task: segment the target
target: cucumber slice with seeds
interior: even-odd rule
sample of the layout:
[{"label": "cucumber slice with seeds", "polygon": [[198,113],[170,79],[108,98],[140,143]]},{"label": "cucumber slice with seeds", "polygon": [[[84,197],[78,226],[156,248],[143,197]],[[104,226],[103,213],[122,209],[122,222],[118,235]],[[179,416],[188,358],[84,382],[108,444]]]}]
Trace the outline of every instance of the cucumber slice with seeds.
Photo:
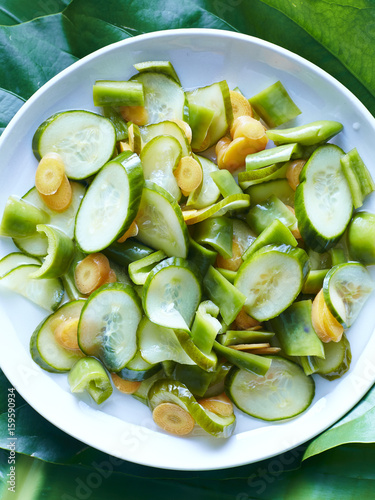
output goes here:
[{"label": "cucumber slice with seeds", "polygon": [[308,256],[304,250],[286,245],[277,246],[267,245],[250,256],[241,266],[237,273],[234,284],[246,297],[244,308],[249,315],[259,321],[265,321],[277,316],[293,303],[300,292],[309,270]]},{"label": "cucumber slice with seeds", "polygon": [[111,121],[100,115],[82,110],[72,110],[54,114],[40,125],[34,135],[32,142],[33,153],[39,161],[46,153],[56,152],[63,158],[66,174],[70,179],[83,179],[97,172],[112,156],[116,142],[116,131]]},{"label": "cucumber slice with seeds", "polygon": [[137,239],[157,250],[163,250],[167,256],[186,257],[189,243],[187,228],[182,215],[181,209],[176,200],[163,188],[150,181],[145,181],[142,197],[136,221],[139,229]]},{"label": "cucumber slice with seeds", "polygon": [[298,227],[303,239],[309,247],[318,252],[323,252],[334,246],[344,232],[352,216],[353,205],[351,193],[340,163],[343,153],[339,147],[330,144],[319,147],[313,154],[305,165],[300,175],[301,182],[295,193],[295,211],[298,222]]},{"label": "cucumber slice with seeds", "polygon": [[150,273],[145,283],[143,290],[143,304],[144,312],[152,322],[164,327],[188,331],[193,319],[201,298],[201,286],[193,265],[184,259],[171,257],[156,265]]},{"label": "cucumber slice with seeds", "polygon": [[55,312],[43,320],[34,331],[30,340],[30,352],[33,359],[41,368],[50,372],[65,372],[70,370],[78,360],[84,356],[83,352],[65,349],[55,340],[54,331],[57,325],[63,322],[79,317],[86,300],[76,300],[63,305]]},{"label": "cucumber slice with seeds", "polygon": [[331,312],[334,316],[345,328],[349,328],[357,318],[363,306],[371,293],[374,289],[375,285],[366,267],[359,263],[351,262],[335,266],[329,271],[324,279],[323,286],[324,299]]},{"label": "cucumber slice with seeds", "polygon": [[265,376],[258,376],[248,371],[236,368],[232,368],[225,381],[226,392],[238,408],[249,415],[264,420],[271,421],[287,419],[294,417],[306,410],[311,403],[315,393],[314,379],[305,375],[301,367],[285,358],[271,357],[272,361],[271,365]]},{"label": "cucumber slice with seeds", "polygon": [[0,278],[1,278],[17,267],[24,265],[34,264],[37,265],[41,265],[41,262],[37,259],[33,257],[24,254],[20,252],[14,252],[7,255],[0,260]]},{"label": "cucumber slice with seeds", "polygon": [[131,286],[118,283],[112,283],[103,286],[90,295],[83,308],[78,326],[78,342],[81,349],[85,354],[99,358],[109,371],[116,372],[121,371],[135,355],[137,350],[136,333],[142,314],[140,301],[136,293]]},{"label": "cucumber slice with seeds", "polygon": [[90,186],[82,202],[77,214],[75,229],[75,238],[81,250],[87,253],[98,252],[107,247],[129,228],[137,213],[141,198],[144,178],[141,164],[137,155],[128,151],[119,155],[99,172]]},{"label": "cucumber slice with seeds", "polygon": [[135,81],[143,84],[145,103],[145,107],[148,112],[148,124],[158,123],[167,120],[184,119],[185,111],[185,94],[181,86],[175,80],[164,74],[156,72],[143,72],[132,77],[130,81]]}]

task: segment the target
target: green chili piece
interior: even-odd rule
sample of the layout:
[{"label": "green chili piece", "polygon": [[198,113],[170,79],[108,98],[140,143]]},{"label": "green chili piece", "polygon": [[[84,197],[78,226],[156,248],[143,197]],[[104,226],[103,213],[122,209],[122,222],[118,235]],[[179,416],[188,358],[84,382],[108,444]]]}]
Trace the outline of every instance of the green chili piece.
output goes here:
[{"label": "green chili piece", "polygon": [[258,169],[272,165],[275,163],[282,163],[290,160],[291,159],[298,159],[303,157],[304,151],[300,144],[295,143],[293,144],[287,144],[264,150],[253,154],[247,155],[246,160],[246,170],[249,171]]},{"label": "green chili piece", "polygon": [[366,265],[375,265],[375,214],[367,212],[360,212],[355,214],[348,227],[347,236],[350,258],[356,260]]},{"label": "green chili piece", "polygon": [[263,230],[255,240],[248,248],[242,256],[243,260],[246,260],[258,250],[263,247],[270,244],[277,244],[275,245],[286,244],[295,247],[297,246],[297,241],[291,232],[279,219],[275,219],[272,223]]},{"label": "green chili piece", "polygon": [[225,278],[231,283],[233,284],[237,273],[238,272],[222,268],[216,268],[220,273]]},{"label": "green chili piece", "polygon": [[311,295],[316,295],[320,290],[323,286],[323,282],[325,277],[328,272],[328,269],[321,269],[317,270],[310,270],[302,289],[302,293],[308,295],[313,294]]},{"label": "green chili piece", "polygon": [[68,375],[68,381],[70,385],[70,388],[73,393],[79,393],[87,391],[97,404],[100,404],[106,400],[112,393],[113,389],[108,375],[101,363],[97,359],[89,357],[83,357],[72,368]]},{"label": "green chili piece", "polygon": [[297,226],[297,219],[280,199],[273,195],[264,202],[256,205],[250,209],[246,217],[246,219],[250,227],[255,233],[259,234],[263,231],[276,219],[280,220],[284,225],[291,229]]},{"label": "green chili piece", "polygon": [[208,218],[195,225],[194,238],[199,244],[205,244],[209,245],[225,258],[232,258],[233,221],[225,216],[221,217]]},{"label": "green chili piece", "polygon": [[276,83],[265,89],[250,99],[249,102],[258,115],[264,120],[268,127],[276,127],[291,120],[302,113],[300,110],[291,98],[285,88],[279,80]]},{"label": "green chili piece", "polygon": [[206,107],[195,104],[193,102],[189,102],[189,124],[192,130],[192,139],[191,146],[193,150],[200,150],[208,131],[215,116],[215,110],[211,108]]},{"label": "green chili piece", "polygon": [[216,262],[217,252],[210,249],[204,247],[195,241],[191,237],[190,240],[188,255],[188,259],[194,263],[198,269],[203,278],[207,272],[208,268]]},{"label": "green chili piece", "polygon": [[74,245],[71,239],[63,232],[57,228],[43,224],[39,224],[37,227],[37,231],[46,235],[48,241],[47,254],[41,267],[29,276],[33,278],[56,278],[62,276],[68,271],[74,255]]},{"label": "green chili piece", "polygon": [[286,164],[280,163],[275,163],[275,164],[265,167],[254,170],[251,170],[243,172],[239,172],[238,177],[238,182],[242,189],[247,189],[251,186],[265,182],[276,178],[280,178],[285,177],[286,173]]},{"label": "green chili piece", "polygon": [[215,372],[208,372],[196,365],[188,365],[180,364],[176,363],[172,374],[172,378],[186,385],[191,392],[194,396],[203,397],[215,376]]},{"label": "green chili piece", "polygon": [[239,351],[222,345],[215,340],[214,346],[214,350],[219,354],[225,357],[228,361],[232,363],[238,367],[262,376],[266,374],[271,364],[272,360],[271,358],[265,357],[242,351]]},{"label": "green chili piece", "polygon": [[347,180],[352,195],[354,208],[362,207],[365,197],[375,190],[375,184],[366,166],[360,156],[356,148],[355,148],[340,159],[342,170]]},{"label": "green chili piece", "polygon": [[312,325],[311,318],[312,300],[302,300],[304,301],[295,302],[278,316],[269,321],[278,338],[285,353],[290,356],[316,356],[324,358],[324,349],[323,344],[317,335]]},{"label": "green chili piece", "polygon": [[256,330],[227,330],[225,333],[218,336],[218,340],[222,345],[227,346],[239,344],[253,343],[262,342],[260,343],[269,342],[273,338],[275,334],[271,332]]},{"label": "green chili piece", "polygon": [[228,324],[232,323],[239,313],[246,300],[246,296],[240,292],[237,288],[221,275],[221,273],[211,266],[210,267],[203,281],[206,292],[209,298],[219,307],[221,315],[226,323]]},{"label": "green chili piece", "polygon": [[103,250],[103,252],[109,259],[126,268],[128,267],[130,263],[141,259],[154,252],[152,249],[144,245],[138,241],[134,239],[129,239],[122,243],[114,242],[110,246]]},{"label": "green chili piece", "polygon": [[275,180],[264,182],[260,184],[248,187],[247,193],[250,195],[251,207],[255,205],[263,202],[267,199],[273,194],[278,198],[284,203],[291,206],[294,206],[294,196],[295,192],[290,186],[286,179],[275,179]]},{"label": "green chili piece", "polygon": [[6,203],[0,227],[0,236],[5,236],[15,238],[25,237],[33,235],[36,233],[36,226],[39,224],[44,224],[49,222],[50,218],[47,213],[26,201],[15,196],[10,196]]},{"label": "green chili piece", "polygon": [[111,106],[105,106],[101,109],[103,109],[103,115],[111,121],[115,129],[116,135],[116,142],[126,140],[128,137],[128,129],[127,124],[120,114]]},{"label": "green chili piece", "polygon": [[134,284],[140,285],[144,285],[145,282],[149,273],[155,266],[158,263],[167,257],[165,253],[161,249],[143,258],[133,262],[129,264],[128,271],[130,277]]},{"label": "green chili piece", "polygon": [[340,132],[343,128],[342,124],[336,121],[323,120],[317,121],[304,125],[287,129],[277,130],[269,130],[266,132],[268,137],[277,145],[284,144],[297,143],[304,146],[309,146],[326,142]]},{"label": "green chili piece", "polygon": [[210,175],[213,180],[219,189],[221,194],[224,198],[233,194],[243,194],[243,192],[236,182],[232,174],[226,169],[221,169],[223,170],[219,170],[211,172]]},{"label": "green chili piece", "polygon": [[144,92],[142,83],[135,81],[119,81],[99,80],[93,86],[93,100],[95,106],[143,106],[145,102],[144,99]]},{"label": "green chili piece", "polygon": [[221,329],[221,323],[216,319],[219,313],[219,307],[211,301],[203,301],[198,307],[191,330],[191,336],[196,346],[203,352],[207,354],[211,352],[216,336]]}]

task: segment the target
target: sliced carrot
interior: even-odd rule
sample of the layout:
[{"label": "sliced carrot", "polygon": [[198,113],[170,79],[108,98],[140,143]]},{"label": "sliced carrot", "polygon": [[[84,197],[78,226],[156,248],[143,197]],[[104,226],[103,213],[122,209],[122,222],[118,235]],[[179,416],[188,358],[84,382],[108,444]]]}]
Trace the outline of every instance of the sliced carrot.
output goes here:
[{"label": "sliced carrot", "polygon": [[286,173],[286,177],[291,188],[295,191],[298,186],[300,182],[299,180],[300,174],[306,162],[306,160],[300,159],[298,160],[292,161],[288,166]]},{"label": "sliced carrot", "polygon": [[242,255],[242,250],[240,246],[236,240],[232,240],[232,258],[225,258],[218,254],[216,261],[216,267],[227,269],[233,271],[237,271],[243,262]]},{"label": "sliced carrot", "polygon": [[147,109],[143,106],[120,106],[120,112],[125,121],[130,121],[140,126],[147,124],[148,120],[148,116]]},{"label": "sliced carrot", "polygon": [[173,403],[161,403],[153,409],[153,419],[156,424],[164,430],[170,433],[181,436],[189,433],[194,429],[195,422],[192,416],[184,409],[178,405]]},{"label": "sliced carrot", "polygon": [[235,324],[238,330],[247,330],[260,325],[258,321],[251,317],[246,313],[244,309],[241,309],[235,320]]},{"label": "sliced carrot", "polygon": [[75,268],[75,279],[76,285],[79,291],[84,294],[89,294],[91,293],[105,283],[109,276],[110,270],[110,265],[106,256],[100,253],[93,253],[84,258]]},{"label": "sliced carrot", "polygon": [[198,402],[203,408],[220,416],[226,417],[233,415],[233,406],[229,398],[228,398],[224,393],[214,397],[206,398],[199,400]]},{"label": "sliced carrot", "polygon": [[202,181],[203,177],[202,168],[200,164],[193,157],[189,156],[184,156],[180,161],[177,167],[174,171],[174,175],[176,179],[178,186],[182,189],[184,193],[190,193],[200,185]]},{"label": "sliced carrot", "polygon": [[178,125],[184,133],[184,134],[190,145],[192,138],[192,132],[191,128],[188,123],[182,120],[178,119],[174,119],[170,121],[172,121]]},{"label": "sliced carrot", "polygon": [[261,123],[261,122],[255,119],[250,116],[240,116],[233,121],[230,132],[233,139],[241,137],[246,137],[255,141],[259,142],[259,151],[265,148],[268,142],[268,138],[266,134],[266,129]]},{"label": "sliced carrot", "polygon": [[122,243],[126,241],[128,238],[137,236],[138,234],[138,227],[135,221],[134,220],[128,229],[117,241],[118,243]]},{"label": "sliced carrot", "polygon": [[66,175],[64,174],[62,183],[55,193],[50,195],[39,194],[44,202],[50,209],[58,212],[62,212],[66,210],[70,206],[72,199],[72,190],[71,185]]},{"label": "sliced carrot", "polygon": [[341,324],[337,321],[329,310],[324,299],[323,290],[322,288],[316,296],[313,302],[312,309],[312,324],[316,333],[323,343],[333,341],[337,342],[341,339],[344,329]]},{"label": "sliced carrot", "polygon": [[77,332],[79,317],[75,318],[71,318],[64,321],[59,322],[57,326],[54,329],[54,336],[56,341],[63,347],[70,350],[79,350]]},{"label": "sliced carrot", "polygon": [[110,269],[107,279],[103,282],[103,284],[108,283],[113,283],[117,282],[117,277],[116,272],[112,269]]},{"label": "sliced carrot", "polygon": [[232,107],[234,121],[237,117],[246,115],[252,117],[253,115],[253,111],[251,106],[248,100],[240,93],[236,91],[230,90],[230,99]]},{"label": "sliced carrot", "polygon": [[[297,225],[292,229],[290,229],[293,235],[296,239],[300,239],[302,238],[301,234]],[[286,206],[293,215],[295,215],[295,209],[292,207],[288,205],[286,205]]]},{"label": "sliced carrot", "polygon": [[122,378],[115,373],[111,373],[111,377],[114,384],[117,389],[121,392],[127,394],[132,394],[137,391],[142,382],[137,381],[130,381],[122,379]]},{"label": "sliced carrot", "polygon": [[39,193],[45,195],[51,195],[57,192],[64,179],[65,171],[64,163],[62,158],[58,153],[51,152],[44,155],[38,165],[35,175],[35,186]]}]

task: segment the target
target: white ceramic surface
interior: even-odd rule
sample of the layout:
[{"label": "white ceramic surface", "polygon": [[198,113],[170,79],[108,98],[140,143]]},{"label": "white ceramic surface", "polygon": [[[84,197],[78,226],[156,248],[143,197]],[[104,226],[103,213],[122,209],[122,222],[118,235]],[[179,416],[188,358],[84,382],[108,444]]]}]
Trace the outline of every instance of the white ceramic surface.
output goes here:
[{"label": "white ceramic surface", "polygon": [[[348,334],[352,346],[353,360],[350,371],[340,380],[331,383],[316,376],[316,395],[310,408],[296,419],[282,423],[264,423],[238,412],[236,434],[226,441],[200,435],[183,438],[176,438],[158,430],[153,422],[148,408],[130,397],[115,392],[99,409],[87,399],[80,399],[69,392],[66,374],[49,374],[38,367],[29,356],[28,345],[32,331],[46,313],[21,297],[0,290],[0,365],[6,375],[23,397],[45,418],[69,434],[92,446],[112,455],[141,464],[164,468],[187,470],[204,470],[236,466],[264,459],[288,450],[317,435],[345,414],[365,393],[375,381],[375,365],[371,353],[375,350],[374,317],[375,296],[371,298]],[[319,119],[333,119],[344,123],[344,131],[333,141],[347,151],[356,146],[374,176],[373,147],[375,132],[375,120],[353,95],[325,72],[303,59],[283,49],[258,39],[230,32],[192,29],[151,33],[123,41],[102,49],[72,65],[41,88],[20,110],[0,138],[0,214],[9,194],[23,195],[32,185],[37,163],[31,151],[31,139],[38,125],[53,113],[67,109],[94,109],[92,102],[92,86],[96,79],[127,79],[135,73],[131,64],[147,60],[171,60],[185,88],[206,85],[225,78],[231,88],[238,86],[249,97],[280,79],[303,112],[294,122],[300,124]],[[15,249],[12,242],[3,238],[0,242],[0,257]],[[364,207],[375,212],[375,201],[373,195]]]}]

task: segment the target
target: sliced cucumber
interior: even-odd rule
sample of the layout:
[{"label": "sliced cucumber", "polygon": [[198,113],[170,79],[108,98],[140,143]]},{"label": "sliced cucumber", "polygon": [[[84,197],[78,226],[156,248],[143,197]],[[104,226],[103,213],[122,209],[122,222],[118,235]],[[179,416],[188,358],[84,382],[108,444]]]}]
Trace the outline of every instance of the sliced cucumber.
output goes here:
[{"label": "sliced cucumber", "polygon": [[186,204],[190,207],[198,209],[210,206],[217,201],[220,196],[220,191],[210,174],[219,170],[216,164],[210,160],[201,156],[194,155],[195,159],[201,164],[203,173],[203,180],[200,186],[190,193]]},{"label": "sliced cucumber", "polygon": [[149,180],[162,187],[167,191],[178,201],[181,199],[181,192],[173,172],[178,165],[182,155],[182,149],[178,140],[172,136],[163,135],[154,138],[146,144],[141,153],[140,159],[141,159],[145,179]]},{"label": "sliced cucumber", "polygon": [[343,153],[340,148],[331,144],[320,147],[316,150],[305,165],[300,176],[301,182],[297,188],[295,196],[295,210],[299,229],[303,239],[309,247],[318,252],[322,252],[334,246],[344,232],[352,216],[353,205],[351,193],[340,163]]},{"label": "sliced cucumber", "polygon": [[171,136],[177,139],[180,144],[182,152],[182,156],[188,156],[190,153],[190,147],[187,139],[181,128],[177,124],[172,121],[167,120],[159,123],[148,125],[149,126],[140,127],[140,132],[142,140],[143,147],[150,141],[155,138],[162,135],[166,135]]},{"label": "sliced cucumber", "polygon": [[213,205],[197,210],[196,209],[188,210],[184,210],[183,215],[185,220],[188,225],[195,224],[208,218],[213,217],[218,217],[223,215],[229,212],[240,210],[247,208],[250,204],[250,199],[249,195],[245,194],[233,194],[219,201]]},{"label": "sliced cucumber", "polygon": [[331,312],[335,317],[345,328],[349,328],[357,318],[363,306],[371,293],[374,289],[375,285],[366,267],[359,263],[351,262],[335,266],[329,271],[324,279],[323,286],[324,299]]},{"label": "sliced cucumber", "polygon": [[98,114],[81,110],[72,110],[54,114],[40,125],[34,135],[32,142],[33,153],[39,161],[47,152],[57,152],[63,159],[67,176],[72,179],[81,179],[86,178],[95,173],[111,158],[116,144],[116,131],[111,121]]},{"label": "sliced cucumber", "polygon": [[144,286],[143,293],[143,304],[144,312],[153,323],[169,328],[178,329],[189,331],[190,326],[201,298],[201,288],[199,280],[192,265],[187,260],[179,258],[169,258],[156,265],[150,273]]},{"label": "sliced cucumber", "polygon": [[81,250],[87,253],[98,252],[108,246],[127,230],[136,216],[141,199],[143,184],[143,172],[139,157],[128,151],[121,154],[102,168],[90,186],[82,202],[77,214],[75,229],[75,238]]},{"label": "sliced cucumber", "polygon": [[[22,198],[38,208],[42,209],[50,216],[50,220],[49,224],[55,226],[73,239],[74,233],[75,217],[85,193],[86,189],[83,184],[76,182],[71,182],[72,192],[72,201],[69,207],[63,212],[57,212],[48,208],[43,201],[35,187],[29,190]],[[48,240],[44,234],[36,232],[35,234],[27,238],[14,238],[13,240],[16,246],[25,253],[37,257],[41,257],[47,255]]]},{"label": "sliced cucumber", "polygon": [[143,84],[145,99],[145,107],[147,111],[149,124],[158,123],[167,120],[184,119],[185,111],[185,94],[181,86],[175,80],[164,74],[157,72],[143,72],[132,77],[131,80],[138,82]]},{"label": "sliced cucumber", "polygon": [[216,370],[218,360],[216,355],[214,351],[208,353],[204,352],[199,348],[195,344],[190,334],[185,331],[181,330],[175,330],[176,336],[182,347],[188,356],[202,369],[209,372],[212,372]]},{"label": "sliced cucumber", "polygon": [[84,357],[77,361],[77,362],[68,374],[68,380],[70,387],[72,393],[82,393],[86,391],[98,405],[100,404],[110,397],[113,391],[110,379],[108,374],[101,363],[96,358]]},{"label": "sliced cucumber", "polygon": [[314,358],[315,372],[329,380],[334,380],[342,376],[349,370],[352,357],[350,344],[344,332],[339,342],[332,342],[324,343],[325,359],[318,358]]},{"label": "sliced cucumber", "polygon": [[261,203],[252,207],[247,214],[246,219],[251,229],[259,235],[263,231],[269,227],[272,222],[276,219],[280,220],[283,224],[291,230],[297,227],[297,221],[294,215],[281,200],[274,195],[271,195],[268,199]]},{"label": "sliced cucumber", "polygon": [[261,377],[242,369],[232,368],[225,382],[226,392],[237,407],[247,414],[260,419],[270,421],[281,420],[291,418],[305,411],[312,402],[315,392],[315,385],[313,379],[305,375],[301,367],[291,361],[278,357],[272,357],[272,363],[266,375]]},{"label": "sliced cucumber", "polygon": [[134,262],[130,263],[128,269],[131,280],[137,285],[144,285],[145,282],[149,273],[157,263],[166,258],[165,253],[161,250],[160,250]]},{"label": "sliced cucumber", "polygon": [[136,353],[137,348],[136,335],[137,328],[142,316],[142,311],[140,301],[136,293],[130,286],[119,283],[112,283],[103,286],[90,295],[83,308],[78,327],[78,342],[81,349],[85,354],[99,358],[109,371],[117,372],[123,369]]},{"label": "sliced cucumber", "polygon": [[53,311],[57,309],[61,302],[64,294],[64,289],[61,281],[59,278],[49,279],[34,279],[29,276],[40,268],[40,265],[29,264],[17,267],[6,274],[0,279],[0,287],[3,287],[13,291],[23,296],[32,302],[49,311]]},{"label": "sliced cucumber", "polygon": [[149,181],[145,181],[141,202],[136,220],[139,230],[137,238],[144,243],[158,250],[163,250],[166,255],[186,258],[187,254],[189,242],[187,228],[182,215],[181,209],[176,200],[163,188]]},{"label": "sliced cucumber", "polygon": [[162,73],[172,78],[180,85],[180,81],[176,72],[171,62],[169,61],[146,61],[144,62],[137,63],[133,65],[135,69],[141,73],[145,72]]},{"label": "sliced cucumber", "polygon": [[216,112],[211,122],[206,136],[200,145],[196,145],[195,150],[198,151],[202,151],[217,143],[218,140],[225,135],[233,119],[233,115],[230,97],[229,89],[226,81],[224,80],[205,87],[196,89],[187,93],[189,105],[201,106],[212,109]]},{"label": "sliced cucumber", "polygon": [[304,250],[286,245],[277,246],[267,245],[256,252],[243,263],[238,271],[234,284],[246,297],[244,308],[249,315],[259,321],[265,321],[277,316],[293,303],[300,292],[309,270],[308,256]]},{"label": "sliced cucumber", "polygon": [[37,265],[41,265],[41,262],[37,259],[33,257],[24,254],[20,252],[14,252],[7,255],[0,260],[0,278],[1,278],[17,267],[24,265],[34,264]]},{"label": "sliced cucumber", "polygon": [[172,329],[163,327],[151,322],[148,318],[144,317],[141,321],[138,330],[138,339],[140,352],[143,359],[149,363],[153,364],[168,360],[187,365],[194,365],[195,363],[185,352]]},{"label": "sliced cucumber", "polygon": [[148,404],[147,395],[148,397],[148,392],[152,385],[158,380],[162,378],[164,378],[164,373],[162,369],[161,368],[158,372],[149,378],[141,382],[141,383],[137,391],[132,394],[132,397],[139,401],[147,406]]},{"label": "sliced cucumber", "polygon": [[69,371],[78,360],[84,356],[83,352],[65,349],[55,340],[54,329],[60,323],[79,317],[86,300],[79,300],[66,303],[55,312],[43,320],[34,331],[30,340],[30,352],[33,359],[41,368],[51,372],[62,372]]},{"label": "sliced cucumber", "polygon": [[146,380],[151,377],[159,371],[160,371],[161,366],[159,363],[153,364],[149,363],[143,359],[139,351],[138,350],[133,359],[119,372],[116,374],[125,380],[136,381],[141,381]]}]

